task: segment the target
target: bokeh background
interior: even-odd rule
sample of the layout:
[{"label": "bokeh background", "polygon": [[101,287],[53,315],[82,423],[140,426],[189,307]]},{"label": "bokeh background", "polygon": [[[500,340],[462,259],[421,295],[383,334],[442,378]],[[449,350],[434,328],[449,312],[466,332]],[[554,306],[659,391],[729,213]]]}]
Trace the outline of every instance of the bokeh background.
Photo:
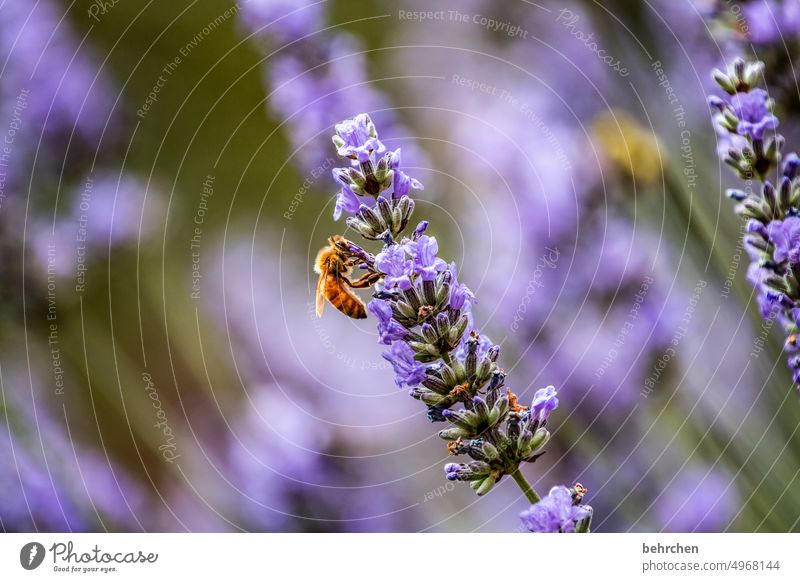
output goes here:
[{"label": "bokeh background", "polygon": [[742,55],[767,61],[767,82],[789,141],[797,145],[798,87],[792,67],[797,58],[800,5],[796,0],[599,2],[453,0],[377,2],[253,0],[135,1],[1,0],[0,22],[0,529],[7,531],[521,531],[518,514],[527,505],[512,481],[503,481],[485,499],[443,478],[447,452],[420,404],[394,386],[371,320],[349,320],[330,308],[320,320],[313,314],[313,256],[332,233],[354,236],[333,220],[332,124],[362,111],[371,114],[388,148],[402,148],[406,170],[425,184],[416,209],[479,299],[475,313],[482,330],[503,346],[502,365],[523,402],[548,383],[561,390],[547,455],[524,471],[538,489],[579,481],[588,487],[596,531],[797,531],[800,527],[800,403],[782,359],[780,332],[761,322],[747,278],[742,226],[722,192],[735,181],[716,159],[717,140],[704,97],[713,89],[709,70]]}]

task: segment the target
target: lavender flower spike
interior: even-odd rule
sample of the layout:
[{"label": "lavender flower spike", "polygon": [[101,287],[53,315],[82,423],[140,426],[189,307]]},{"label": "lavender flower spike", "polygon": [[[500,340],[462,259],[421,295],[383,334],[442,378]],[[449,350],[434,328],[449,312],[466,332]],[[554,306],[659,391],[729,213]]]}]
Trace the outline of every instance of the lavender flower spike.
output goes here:
[{"label": "lavender flower spike", "polygon": [[[556,488],[542,501],[520,471],[522,462],[534,463],[551,437],[546,425],[549,416],[559,403],[553,385],[536,392],[530,408],[519,404],[517,396],[505,386],[506,375],[497,362],[501,349],[475,327],[471,310],[476,298],[466,285],[457,281],[455,265],[440,259],[437,238],[426,234],[430,224],[422,220],[408,238],[404,234],[414,208],[411,192],[422,189],[422,184],[402,172],[399,149],[377,158],[383,148],[377,137],[377,132],[368,115],[362,114],[336,125],[337,134],[333,139],[339,155],[351,161],[351,166],[332,170],[336,182],[349,192],[340,191],[335,217],[348,211],[347,225],[367,239],[384,241],[384,247],[374,256],[351,242],[350,254],[361,268],[378,280],[374,297],[367,308],[377,318],[379,342],[390,346],[383,356],[393,367],[396,384],[425,405],[430,421],[449,423],[438,435],[447,442],[450,456],[468,455],[469,461],[444,465],[447,480],[468,482],[478,495],[486,495],[504,476],[511,476],[534,506],[522,518],[545,526],[528,527],[533,531],[588,531],[591,509],[579,505],[585,490],[577,484],[564,502],[565,488]],[[355,203],[369,195],[374,203]]]},{"label": "lavender flower spike", "polygon": [[[723,159],[744,180],[758,179],[762,187],[755,192],[728,190],[728,197],[738,202],[736,212],[748,221],[744,243],[752,261],[748,271],[748,279],[756,288],[760,313],[766,319],[777,318],[787,334],[786,347],[789,352],[797,352],[797,337],[800,321],[800,227],[800,184],[798,156],[794,153],[782,154],[785,137],[777,133],[778,119],[771,113],[772,101],[764,90],[755,87],[763,72],[763,63],[747,63],[737,58],[726,73],[715,70],[713,76],[727,96],[722,98],[714,96],[708,98],[719,130],[730,145],[723,153]],[[800,357],[793,355],[788,360],[795,386],[800,390]],[[776,170],[782,175],[776,188],[765,178]],[[737,141],[731,136],[744,136],[744,141]]]}]

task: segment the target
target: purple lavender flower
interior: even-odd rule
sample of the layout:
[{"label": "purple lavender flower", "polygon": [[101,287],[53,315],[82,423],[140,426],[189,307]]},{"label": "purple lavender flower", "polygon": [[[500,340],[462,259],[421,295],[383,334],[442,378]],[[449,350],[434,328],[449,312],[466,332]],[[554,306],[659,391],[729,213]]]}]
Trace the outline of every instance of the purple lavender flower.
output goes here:
[{"label": "purple lavender flower", "polygon": [[426,367],[414,359],[414,352],[408,344],[402,341],[396,341],[392,343],[389,351],[383,353],[383,357],[390,362],[393,367],[395,374],[395,380],[399,388],[415,386],[419,384],[425,379],[426,375],[425,371]]},{"label": "purple lavender flower", "polygon": [[417,226],[414,231],[412,235],[412,240],[418,240],[422,236],[429,226],[429,222],[422,220]]},{"label": "purple lavender flower", "polygon": [[472,328],[468,334],[465,334],[463,339],[454,353],[454,358],[461,360],[465,359],[469,351],[468,342],[473,339],[476,339],[475,354],[480,360],[488,355],[490,349],[495,345],[487,334],[479,334],[477,329]]},{"label": "purple lavender flower", "polygon": [[395,241],[404,232],[413,210],[413,203],[404,191],[388,200],[381,193],[389,191],[388,176],[399,176],[399,151],[387,154],[374,164],[373,154],[378,151],[377,132],[367,116],[361,115],[337,125],[334,141],[340,156],[358,160],[361,169],[341,169],[333,175],[356,193],[366,191],[376,197],[375,209],[360,205],[356,216],[348,218],[348,225],[369,240],[382,240],[386,245],[373,259],[360,247],[354,257],[368,273],[384,279],[368,309],[378,318],[379,342],[392,344],[383,356],[393,366],[396,385],[410,389],[410,395],[426,404],[431,422],[448,422],[449,426],[438,433],[448,443],[448,451],[454,455],[467,454],[473,460],[467,463],[448,463],[445,468],[447,480],[468,481],[478,496],[488,494],[503,475],[511,474],[531,502],[540,499],[519,471],[520,463],[536,461],[550,435],[544,424],[549,414],[558,404],[553,386],[537,392],[532,415],[519,402],[509,388],[503,392],[505,373],[496,364],[501,349],[474,328],[469,307],[475,298],[468,288],[456,280],[456,268],[438,257],[438,242],[434,237],[423,234],[429,224],[421,222],[410,238]]},{"label": "purple lavender flower", "polygon": [[468,313],[470,318],[472,305],[477,302],[475,296],[467,285],[458,282],[457,273],[458,271],[457,266],[454,262],[449,265],[448,270],[451,276],[449,305],[452,310]]},{"label": "purple lavender flower", "polygon": [[442,259],[437,257],[438,251],[438,244],[435,237],[431,237],[426,235],[422,235],[416,240],[406,242],[404,246],[411,256],[413,265],[413,272],[421,277],[422,281],[431,281],[435,280],[439,273],[446,269],[447,265]]},{"label": "purple lavender flower", "polygon": [[724,99],[716,95],[709,96],[707,101],[711,108],[719,112],[719,121],[718,125],[722,130],[719,135],[726,141],[731,142],[727,147],[734,147],[742,144],[741,139],[734,141],[729,122],[725,115],[728,111],[736,120],[736,132],[740,136],[746,136],[752,139],[762,139],[764,131],[777,129],[779,123],[778,119],[770,112],[771,104],[767,92],[759,88],[754,88],[747,91],[738,91]]},{"label": "purple lavender flower", "polygon": [[791,263],[796,264],[800,263],[800,217],[794,216],[790,216],[783,220],[775,220],[770,223],[767,228],[769,240],[775,245],[774,256],[775,261],[781,262],[788,259]]},{"label": "purple lavender flower", "polygon": [[777,129],[778,119],[768,110],[768,94],[762,89],[754,89],[748,92],[740,92],[731,97],[731,105],[739,120],[737,132],[741,135],[746,135],[754,139],[762,139],[764,131]]},{"label": "purple lavender flower", "polygon": [[362,113],[351,119],[338,123],[335,127],[337,134],[333,139],[339,156],[353,159],[359,162],[365,162],[369,160],[373,153],[380,154],[384,152],[385,148],[378,138],[373,122],[368,115]]},{"label": "purple lavender flower", "polygon": [[557,408],[559,403],[555,387],[551,385],[545,388],[539,389],[534,395],[531,410],[531,415],[541,423],[545,423],[551,412]]},{"label": "purple lavender flower", "polygon": [[403,340],[407,334],[407,330],[395,320],[393,318],[393,314],[391,306],[388,301],[377,299],[373,299],[367,306],[369,310],[378,320],[378,325],[379,341],[384,344],[390,345],[397,340]]},{"label": "purple lavender flower", "polygon": [[[378,140],[376,129],[367,115],[363,114],[337,125],[339,133],[333,138],[340,156],[352,160],[351,166],[346,168],[333,168],[332,175],[342,187],[335,204],[334,221],[345,211],[352,215],[346,220],[346,224],[370,240],[384,240],[390,243],[405,229],[414,207],[414,201],[407,195],[397,197],[392,192],[394,179],[399,175],[399,151],[386,154],[378,159],[377,155],[384,149]],[[415,234],[414,241],[418,238]]]},{"label": "purple lavender flower", "polygon": [[401,149],[399,148],[391,152],[389,166],[393,172],[392,197],[398,199],[403,196],[410,195],[413,190],[424,190],[424,186],[417,180],[407,175],[401,168]]},{"label": "purple lavender flower", "polygon": [[[767,113],[767,97],[764,91],[755,87],[763,74],[764,64],[759,62],[746,64],[742,59],[736,59],[726,73],[715,69],[713,76],[721,88],[729,94],[734,105],[731,111],[723,109],[715,116],[719,128],[732,134],[736,132],[747,137],[747,143],[739,149],[731,149],[723,158],[743,180],[759,179],[762,186],[757,194],[737,190],[729,191],[729,196],[738,202],[735,210],[747,221],[744,245],[752,260],[748,273],[748,280],[756,287],[759,310],[765,319],[776,317],[786,331],[788,344],[794,343],[799,329],[792,312],[800,301],[794,271],[785,264],[796,265],[800,260],[800,210],[795,192],[798,186],[798,156],[793,153],[782,154],[785,137],[777,134],[762,142],[760,128],[777,128],[777,120],[772,121]],[[796,387],[800,390],[800,358],[792,356],[788,361]],[[765,178],[777,169],[782,175],[777,189]],[[751,124],[742,129],[742,121]],[[711,105],[718,105],[714,99]]]},{"label": "purple lavender flower", "polygon": [[586,507],[574,504],[572,494],[566,486],[555,486],[550,491],[548,495],[520,514],[523,523],[528,530],[535,533],[574,533],[576,529],[576,523],[588,518],[591,514],[591,510]]},{"label": "purple lavender flower", "polygon": [[337,222],[344,211],[351,215],[356,214],[362,205],[369,207],[374,206],[375,201],[372,197],[366,196],[358,196],[347,186],[343,186],[336,198],[333,217]]},{"label": "purple lavender flower", "polygon": [[413,272],[413,265],[411,261],[406,258],[406,254],[401,245],[391,245],[375,256],[375,264],[378,269],[386,275],[384,279],[384,288],[391,289],[397,287],[401,289],[411,289],[411,283],[410,277]]},{"label": "purple lavender flower", "polygon": [[756,300],[759,308],[759,312],[763,319],[770,319],[776,312],[780,310],[779,306],[769,299],[767,295],[767,290],[762,283],[764,277],[773,271],[761,266],[758,260],[754,260],[748,267],[746,275],[748,282],[756,288],[757,295]]}]

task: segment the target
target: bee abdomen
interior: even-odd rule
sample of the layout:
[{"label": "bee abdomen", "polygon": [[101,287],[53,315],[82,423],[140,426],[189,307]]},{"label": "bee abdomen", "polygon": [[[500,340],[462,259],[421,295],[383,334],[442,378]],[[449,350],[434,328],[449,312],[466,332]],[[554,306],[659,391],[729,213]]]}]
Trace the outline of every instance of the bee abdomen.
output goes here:
[{"label": "bee abdomen", "polygon": [[337,279],[328,279],[325,291],[326,297],[334,307],[350,317],[358,319],[366,318],[366,311],[363,302],[356,296],[346,289],[341,281]]}]

